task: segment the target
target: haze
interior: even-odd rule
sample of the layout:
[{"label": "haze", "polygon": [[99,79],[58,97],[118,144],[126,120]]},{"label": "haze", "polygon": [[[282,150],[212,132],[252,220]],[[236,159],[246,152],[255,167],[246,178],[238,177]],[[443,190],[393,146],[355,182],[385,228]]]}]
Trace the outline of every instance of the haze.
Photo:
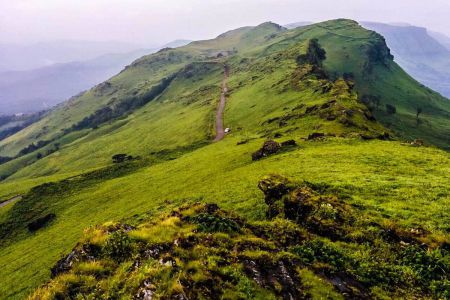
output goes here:
[{"label": "haze", "polygon": [[370,20],[382,22],[404,22],[424,27],[450,35],[450,2],[446,0],[425,1],[421,0],[382,1],[364,0],[324,0],[320,1],[298,0],[211,0],[207,1],[195,0],[100,0],[91,1],[69,0],[0,0],[0,43],[14,43],[25,44],[63,39],[67,40],[118,41],[136,44],[147,47],[162,44],[178,38],[199,39],[211,38],[229,29],[246,25],[253,25],[269,20],[282,24],[301,21],[318,21],[343,17],[359,20]]}]

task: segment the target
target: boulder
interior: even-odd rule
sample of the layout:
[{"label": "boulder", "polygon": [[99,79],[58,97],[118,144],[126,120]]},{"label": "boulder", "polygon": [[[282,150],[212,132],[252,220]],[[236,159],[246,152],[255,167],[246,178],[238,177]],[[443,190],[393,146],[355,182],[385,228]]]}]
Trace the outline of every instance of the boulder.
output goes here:
[{"label": "boulder", "polygon": [[310,134],[309,133],[308,140],[311,140],[325,137],[325,133],[321,133],[315,132]]},{"label": "boulder", "polygon": [[271,140],[266,140],[268,141],[265,141],[262,147],[258,150],[252,154],[252,159],[253,161],[258,160],[262,158],[278,152],[281,147],[280,144],[275,141]]},{"label": "boulder", "polygon": [[423,140],[419,139],[416,139],[410,143],[412,146],[417,146],[415,147],[423,146],[424,144]]},{"label": "boulder", "polygon": [[296,140],[291,139],[286,141],[285,141],[281,143],[281,147],[291,146],[295,146],[298,144],[294,141]]}]

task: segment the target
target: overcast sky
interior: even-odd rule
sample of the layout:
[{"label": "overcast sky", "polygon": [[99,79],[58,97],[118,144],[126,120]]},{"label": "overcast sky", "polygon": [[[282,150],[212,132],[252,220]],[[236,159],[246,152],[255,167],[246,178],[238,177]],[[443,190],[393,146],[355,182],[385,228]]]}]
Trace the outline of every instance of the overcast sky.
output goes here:
[{"label": "overcast sky", "polygon": [[246,25],[255,25],[269,20],[281,24],[302,21],[318,21],[343,17],[358,20],[389,22],[405,22],[424,27],[450,35],[450,0],[273,0],[0,0],[0,43],[29,43],[62,39],[105,41],[109,40],[130,42],[148,46],[161,44],[178,38],[193,39],[211,38],[227,30]]}]

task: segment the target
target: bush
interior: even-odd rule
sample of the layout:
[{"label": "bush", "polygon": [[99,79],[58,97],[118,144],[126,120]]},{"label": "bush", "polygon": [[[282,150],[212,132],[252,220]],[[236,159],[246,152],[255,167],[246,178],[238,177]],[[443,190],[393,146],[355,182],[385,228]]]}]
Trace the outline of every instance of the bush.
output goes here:
[{"label": "bush", "polygon": [[308,48],[306,54],[300,55],[297,58],[297,63],[300,64],[304,64],[306,63],[317,66],[321,66],[322,65],[322,61],[326,59],[326,52],[320,45],[317,39],[312,39],[309,41]]},{"label": "bush", "polygon": [[437,281],[432,281],[430,287],[432,292],[435,299],[450,299],[450,280],[446,279],[447,280]]},{"label": "bush", "polygon": [[127,160],[131,160],[134,158],[130,155],[124,154],[116,154],[112,156],[112,159],[113,163],[121,163]]},{"label": "bush", "polygon": [[7,162],[13,159],[12,157],[8,157],[0,156],[0,164],[6,163]]},{"label": "bush", "polygon": [[33,143],[31,144],[19,151],[18,156],[21,156],[32,152],[45,146],[50,143],[50,141],[42,140],[41,140],[36,143],[37,144]]},{"label": "bush", "polygon": [[303,263],[307,264],[311,264],[315,262],[319,262],[328,264],[334,267],[339,270],[344,270],[346,265],[350,262],[350,258],[345,255],[338,249],[333,245],[329,243],[326,243],[321,240],[316,239],[309,241],[305,242],[303,245],[294,247],[293,252],[298,255],[301,259]]},{"label": "bush", "polygon": [[363,95],[361,98],[361,102],[365,104],[370,111],[372,111],[376,109],[379,109],[380,103],[381,105],[381,101],[380,97],[372,95]]},{"label": "bush", "polygon": [[392,105],[388,104],[386,104],[386,112],[389,114],[395,114],[396,112],[396,107]]},{"label": "bush", "polygon": [[191,218],[192,222],[198,225],[198,230],[204,232],[224,232],[228,233],[235,232],[240,232],[240,226],[234,221],[230,219],[211,214],[202,213],[198,215]]},{"label": "bush", "polygon": [[103,249],[103,252],[105,256],[121,261],[125,260],[131,256],[131,252],[132,248],[131,245],[131,241],[127,234],[123,231],[119,230],[111,234],[106,243]]},{"label": "bush", "polygon": [[419,276],[421,280],[427,285],[433,280],[438,280],[449,279],[450,273],[450,261],[448,257],[448,253],[444,250],[438,249],[427,251],[423,249],[418,246],[409,246],[402,251],[401,256],[401,264],[411,267]]},{"label": "bush", "polygon": [[30,222],[27,226],[29,231],[32,232],[39,230],[56,217],[56,215],[52,213],[49,213],[43,217],[39,218],[34,221]]}]

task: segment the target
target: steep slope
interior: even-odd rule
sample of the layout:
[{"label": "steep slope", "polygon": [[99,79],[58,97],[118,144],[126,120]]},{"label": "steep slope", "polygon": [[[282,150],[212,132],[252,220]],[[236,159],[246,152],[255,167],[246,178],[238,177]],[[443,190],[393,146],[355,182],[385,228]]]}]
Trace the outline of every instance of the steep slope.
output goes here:
[{"label": "steep slope", "polygon": [[[448,241],[448,185],[450,163],[448,153],[433,147],[421,147],[420,141],[410,144],[390,139],[397,137],[422,137],[448,148],[445,133],[449,125],[447,100],[419,85],[394,63],[382,38],[349,20],[335,20],[291,30],[269,23],[230,31],[212,40],[194,42],[184,47],[164,50],[142,58],[113,78],[49,113],[45,118],[2,142],[1,154],[15,155],[24,147],[39,140],[49,142],[31,148],[30,152],[0,166],[0,173],[7,178],[0,184],[0,195],[5,199],[24,193],[23,198],[0,209],[0,263],[6,266],[0,274],[2,296],[21,298],[50,278],[50,268],[78,242],[84,228],[112,220],[139,225],[144,219],[159,224],[152,217],[184,204],[213,202],[246,218],[249,225],[255,221],[268,222],[269,229],[276,225],[266,218],[267,207],[257,186],[263,176],[274,173],[303,182],[318,193],[335,195],[330,205],[341,205],[370,224],[371,235],[360,227],[347,224],[345,235],[330,233],[341,229],[338,215],[325,204],[322,219],[329,231],[320,231],[322,223],[295,223],[292,227],[308,235],[304,241],[293,241],[290,246],[309,251],[310,234],[336,250],[329,253],[332,257],[339,252],[342,264],[337,270],[346,274],[337,276],[330,257],[299,263],[296,258],[289,262],[289,274],[311,282],[309,287],[301,285],[301,291],[320,299],[320,291],[327,291],[339,298],[349,292],[338,289],[341,281],[372,297],[439,296],[446,283],[444,277],[429,277],[419,285],[421,263],[413,266],[400,262],[402,243],[423,243],[427,249],[441,253],[445,264]],[[229,70],[227,100],[223,123],[232,130],[222,141],[213,144],[215,117],[225,67]],[[79,273],[77,267],[49,286],[62,293],[79,293],[76,287],[92,287],[91,274]],[[119,258],[105,275],[116,274],[120,277],[103,282],[124,286],[129,282],[122,277],[137,274],[138,280],[131,276],[129,292],[136,293],[146,279],[141,273],[115,273],[127,268]],[[414,123],[416,104],[428,104],[419,124]],[[183,220],[173,233],[188,233],[195,229]],[[398,113],[387,115],[382,104],[396,105]],[[268,256],[260,252],[268,249],[254,248],[252,261]],[[168,275],[156,289],[160,292],[174,280]],[[102,248],[109,235],[99,232],[97,243]],[[366,264],[375,251],[379,267]],[[248,290],[258,294],[261,290],[250,281]],[[277,294],[273,282],[262,286]],[[89,261],[82,261],[81,268],[90,268]],[[377,108],[372,102],[377,96],[381,104]],[[250,238],[254,240],[256,232],[249,229]],[[156,237],[168,232],[154,230]],[[188,251],[186,255],[197,255],[197,251]],[[255,279],[238,276],[242,281]],[[156,265],[154,274],[162,274]],[[279,238],[292,236],[282,233]],[[410,232],[418,232],[410,239]]]},{"label": "steep slope", "polygon": [[360,23],[366,28],[373,30],[383,35],[386,39],[387,43],[393,54],[396,62],[412,76],[420,82],[447,97],[450,97],[450,71],[450,51],[431,35],[425,28],[410,26],[397,26],[379,23],[367,22]]}]

